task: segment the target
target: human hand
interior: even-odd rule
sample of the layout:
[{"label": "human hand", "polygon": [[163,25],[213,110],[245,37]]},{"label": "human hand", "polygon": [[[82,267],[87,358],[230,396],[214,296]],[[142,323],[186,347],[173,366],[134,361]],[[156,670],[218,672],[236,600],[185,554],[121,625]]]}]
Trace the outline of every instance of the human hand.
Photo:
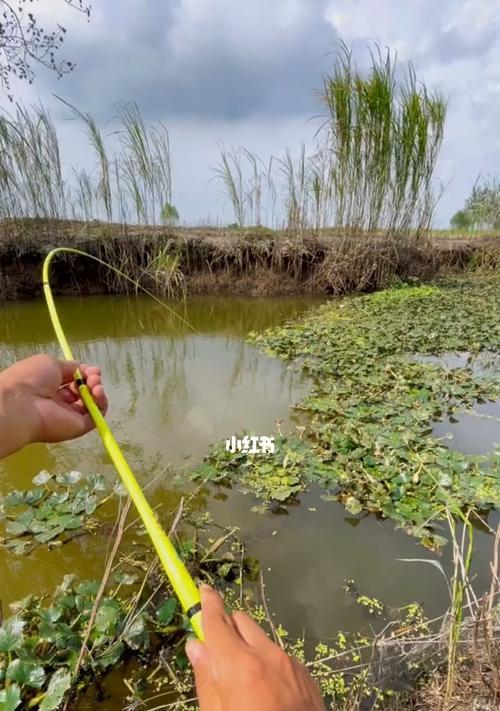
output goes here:
[{"label": "human hand", "polygon": [[208,586],[201,586],[202,618],[205,643],[190,639],[186,645],[186,652],[193,666],[199,702],[201,711],[302,711],[324,711],[325,707],[318,688],[304,667],[295,659],[289,656],[269,639],[265,633],[249,616],[242,612],[236,612],[229,616],[225,611],[221,596]]},{"label": "human hand", "polygon": [[0,373],[0,457],[5,456],[32,442],[59,442],[76,438],[92,430],[94,425],[81,399],[74,377],[75,370],[79,368],[96,403],[102,412],[106,412],[108,404],[101,382],[100,369],[79,364],[73,361],[61,361],[46,355],[39,355],[19,362]]}]

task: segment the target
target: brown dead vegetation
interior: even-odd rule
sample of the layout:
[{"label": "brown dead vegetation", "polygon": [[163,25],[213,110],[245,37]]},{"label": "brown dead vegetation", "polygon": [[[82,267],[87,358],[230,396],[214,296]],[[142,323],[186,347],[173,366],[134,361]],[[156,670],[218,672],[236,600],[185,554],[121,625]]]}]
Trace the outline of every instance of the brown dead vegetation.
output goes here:
[{"label": "brown dead vegetation", "polygon": [[[143,285],[165,296],[174,296],[187,293],[235,293],[253,295],[268,295],[310,293],[340,294],[371,291],[386,287],[397,281],[427,280],[448,272],[458,272],[473,268],[496,269],[500,263],[500,237],[484,235],[468,239],[445,236],[393,238],[389,234],[365,235],[333,231],[274,231],[262,228],[247,229],[146,227],[136,228],[112,224],[46,220],[15,220],[0,224],[0,299],[33,298],[41,294],[41,266],[46,253],[55,246],[75,246],[112,264]],[[56,294],[124,293],[133,288],[104,267],[95,267],[83,258],[70,256],[60,258],[55,265],[53,278]]]}]

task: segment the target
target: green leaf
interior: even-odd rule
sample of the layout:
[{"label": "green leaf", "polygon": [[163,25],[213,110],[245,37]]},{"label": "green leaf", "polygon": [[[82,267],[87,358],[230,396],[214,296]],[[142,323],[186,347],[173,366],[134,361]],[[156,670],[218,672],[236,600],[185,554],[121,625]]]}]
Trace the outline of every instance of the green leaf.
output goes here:
[{"label": "green leaf", "polygon": [[105,668],[110,666],[114,667],[120,660],[125,650],[125,645],[121,642],[117,642],[111,646],[102,654],[95,657],[95,661],[101,668]]},{"label": "green leaf", "polygon": [[121,609],[119,603],[115,600],[108,599],[110,600],[104,600],[99,607],[96,615],[95,624],[95,628],[98,632],[105,633],[113,633],[116,627],[117,621],[118,621]]},{"label": "green leaf", "polygon": [[6,674],[7,679],[13,680],[22,686],[28,686],[34,688],[41,688],[45,680],[45,672],[43,667],[35,664],[35,663],[18,659],[14,659],[8,666]]},{"label": "green leaf", "polygon": [[347,511],[353,515],[357,515],[361,512],[363,508],[358,499],[352,496],[350,496],[345,500],[344,505]]},{"label": "green leaf", "polygon": [[71,676],[68,670],[64,668],[60,668],[52,676],[46,693],[39,707],[39,711],[55,711],[59,706],[65,694],[71,685]]},{"label": "green leaf", "polygon": [[168,625],[172,620],[175,614],[177,606],[177,602],[175,598],[168,598],[156,611],[156,618],[159,623],[163,625]]},{"label": "green leaf", "polygon": [[15,711],[19,705],[21,701],[21,692],[20,688],[16,684],[12,684],[6,689],[0,691],[0,711]]},{"label": "green leaf", "polygon": [[51,541],[64,532],[64,526],[58,525],[53,527],[46,531],[39,533],[35,535],[35,540],[41,543],[46,543]]},{"label": "green leaf", "polygon": [[93,580],[87,580],[89,581],[84,581],[78,585],[76,589],[76,593],[81,596],[88,596],[95,597],[99,590],[100,585],[99,581]]},{"label": "green leaf", "polygon": [[177,666],[179,670],[184,671],[188,666],[189,662],[186,654],[183,648],[182,648],[177,651],[175,657],[175,661]]},{"label": "green leaf", "polygon": [[134,619],[134,620],[126,629],[123,636],[125,641],[132,650],[137,650],[145,646],[149,641],[149,636],[147,631],[144,617],[141,615]]},{"label": "green leaf", "polygon": [[23,630],[25,626],[25,622],[18,617],[11,617],[5,621],[0,629],[0,652],[12,652],[21,647],[23,643]]},{"label": "green leaf", "polygon": [[131,585],[138,581],[138,577],[136,574],[126,573],[119,571],[114,574],[114,577],[116,582],[121,585]]},{"label": "green leaf", "polygon": [[69,486],[73,486],[81,480],[83,476],[80,472],[76,471],[70,471],[70,472],[58,475],[56,478],[56,482]]},{"label": "green leaf", "polygon": [[55,516],[51,521],[52,526],[56,526],[61,527],[65,530],[73,530],[77,529],[81,527],[83,522],[81,517],[69,513],[61,515]]},{"label": "green leaf", "polygon": [[4,500],[4,505],[11,507],[17,506],[23,503],[25,498],[25,493],[17,490],[15,490],[8,495]]},{"label": "green leaf", "polygon": [[52,479],[52,475],[48,472],[44,470],[43,470],[33,478],[32,483],[39,486],[42,486],[46,484]]}]

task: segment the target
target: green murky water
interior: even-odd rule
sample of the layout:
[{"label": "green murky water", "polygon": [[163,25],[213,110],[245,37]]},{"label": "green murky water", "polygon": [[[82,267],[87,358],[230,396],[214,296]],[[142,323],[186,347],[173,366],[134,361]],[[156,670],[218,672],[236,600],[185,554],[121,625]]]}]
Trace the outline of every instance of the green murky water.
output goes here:
[{"label": "green murky water", "polygon": [[[210,445],[246,428],[261,434],[272,434],[278,420],[283,429],[294,425],[288,407],[302,398],[310,387],[294,368],[264,356],[243,340],[249,330],[261,330],[299,315],[319,301],[310,298],[258,299],[211,297],[193,298],[174,307],[195,329],[191,329],[146,298],[91,297],[58,300],[61,317],[79,359],[101,365],[111,402],[110,422],[143,486],[147,484],[151,502],[173,511],[182,493],[172,485],[172,472],[199,462]],[[369,516],[362,520],[351,518],[339,504],[324,502],[314,489],[284,515],[252,513],[253,498],[227,491],[197,497],[196,504],[201,511],[208,506],[219,523],[239,526],[251,554],[260,558],[272,611],[291,634],[305,634],[309,640],[333,638],[339,628],[355,630],[367,624],[365,613],[342,589],[344,579],[353,578],[364,593],[377,596],[394,606],[417,600],[432,615],[442,613],[447,601],[446,587],[438,571],[430,566],[400,562],[399,558],[430,558],[434,557],[388,523]],[[2,607],[34,590],[51,592],[66,573],[93,578],[101,576],[107,541],[86,536],[52,553],[39,549],[29,560],[0,552]],[[57,472],[75,468],[85,473],[101,472],[112,479],[115,474],[95,433],[75,443],[53,446],[34,445],[0,463],[1,492],[26,487],[42,468]],[[0,368],[36,352],[58,353],[43,302],[4,304],[0,309]],[[500,438],[498,424],[484,428],[480,419],[471,418],[453,426],[439,425],[439,436],[451,431],[460,440],[452,445],[486,451]],[[478,532],[475,548],[479,587],[486,576],[492,542],[489,536]],[[119,709],[126,692],[119,674],[113,674],[112,695],[102,706],[107,709]],[[489,405],[489,412],[498,416],[498,406]],[[449,567],[446,550],[442,556],[443,567]]]}]

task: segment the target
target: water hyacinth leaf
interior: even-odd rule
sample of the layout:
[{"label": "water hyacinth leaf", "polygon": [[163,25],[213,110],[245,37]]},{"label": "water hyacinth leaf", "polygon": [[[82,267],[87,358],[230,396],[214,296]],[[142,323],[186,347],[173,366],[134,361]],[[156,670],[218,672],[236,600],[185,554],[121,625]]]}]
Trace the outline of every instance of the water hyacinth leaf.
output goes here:
[{"label": "water hyacinth leaf", "polygon": [[105,477],[102,475],[92,475],[88,477],[88,482],[89,486],[92,491],[97,492],[101,491],[103,492],[107,490],[108,486]]},{"label": "water hyacinth leaf", "polygon": [[81,583],[76,587],[75,592],[80,596],[88,596],[95,597],[99,591],[100,585],[99,581],[95,580],[89,580]]},{"label": "water hyacinth leaf", "polygon": [[23,643],[23,631],[26,623],[18,617],[14,616],[5,620],[0,628],[0,652],[12,652],[21,647]]},{"label": "water hyacinth leaf", "polygon": [[55,642],[58,632],[58,626],[53,624],[47,620],[43,620],[39,623],[38,630],[39,638],[48,642]]},{"label": "water hyacinth leaf", "polygon": [[43,486],[23,492],[14,492],[2,501],[6,532],[10,538],[0,538],[0,544],[14,550],[18,554],[23,554],[42,544],[51,543],[52,547],[66,541],[72,536],[72,532],[84,527],[89,517],[93,514],[104,499],[100,496],[96,496],[95,491],[106,489],[103,477],[95,475],[85,480],[79,472],[74,471],[54,477],[46,472],[40,472],[35,479],[40,482],[44,482]]},{"label": "water hyacinth leaf", "polygon": [[29,532],[30,528],[29,524],[14,520],[15,521],[8,521],[6,525],[6,532],[11,535],[18,536],[23,534]]},{"label": "water hyacinth leaf", "polygon": [[113,633],[119,618],[121,608],[119,603],[116,600],[108,599],[102,602],[97,610],[95,622],[95,628],[98,632],[107,633]]},{"label": "water hyacinth leaf", "polygon": [[113,667],[119,662],[123,655],[125,650],[125,646],[122,642],[118,642],[107,648],[105,652],[101,654],[96,655],[95,661],[100,667],[104,669],[108,667]]},{"label": "water hyacinth leaf", "polygon": [[[250,339],[270,355],[296,361],[314,381],[312,391],[297,407],[309,416],[300,440],[320,462],[309,467],[306,457],[298,475],[302,491],[311,481],[326,487],[333,482],[338,486],[333,499],[342,501],[355,516],[363,510],[389,517],[429,548],[443,545],[438,527],[445,524],[445,507],[471,507],[476,511],[500,507],[500,462],[490,453],[481,460],[445,447],[443,438],[432,437],[435,423],[474,409],[476,402],[500,400],[499,361],[486,372],[480,363],[481,353],[497,353],[500,315],[500,281],[496,275],[475,276],[474,280],[456,279],[437,288],[411,285],[326,304],[301,320],[266,332]],[[266,501],[274,472],[265,474],[259,465],[250,480],[237,454],[229,464],[217,453],[208,457],[209,467],[203,470],[208,481],[232,481]],[[469,357],[456,367],[446,353],[463,352]]]},{"label": "water hyacinth leaf", "polygon": [[20,491],[16,490],[7,495],[4,499],[4,505],[10,507],[19,505],[23,503],[25,498],[25,493]]},{"label": "water hyacinth leaf", "polygon": [[71,686],[71,675],[68,670],[61,668],[53,674],[50,680],[47,691],[39,707],[40,711],[55,711],[61,703],[65,694]]},{"label": "water hyacinth leaf", "polygon": [[62,474],[56,476],[56,481],[64,485],[71,486],[75,485],[76,483],[80,482],[83,476],[80,472],[76,471],[72,471]]},{"label": "water hyacinth leaf", "polygon": [[35,540],[41,543],[48,543],[56,538],[64,531],[64,527],[61,525],[56,525],[41,533],[35,534]]},{"label": "water hyacinth leaf", "polygon": [[43,686],[45,679],[45,672],[42,666],[36,664],[36,663],[14,659],[9,665],[6,672],[6,678],[16,682],[21,686],[28,686],[32,688],[40,688]]},{"label": "water hyacinth leaf", "polygon": [[24,502],[30,506],[39,502],[46,496],[46,490],[40,486],[36,488],[25,492]]},{"label": "water hyacinth leaf", "polygon": [[170,598],[163,603],[156,611],[156,618],[158,622],[163,625],[167,625],[170,624],[174,617],[177,607],[177,602],[175,598]]},{"label": "water hyacinth leaf", "polygon": [[52,479],[52,475],[48,472],[44,470],[43,470],[33,478],[32,483],[33,483],[38,486],[42,486],[46,484]]},{"label": "water hyacinth leaf", "polygon": [[120,585],[132,585],[137,582],[138,578],[137,574],[126,573],[122,571],[119,571],[114,574],[114,578],[116,582]]},{"label": "water hyacinth leaf", "polygon": [[113,490],[117,495],[121,497],[125,497],[128,496],[128,492],[124,484],[120,481],[121,482],[118,482],[114,485]]},{"label": "water hyacinth leaf", "polygon": [[98,499],[94,496],[90,496],[86,499],[85,504],[85,512],[88,516],[94,513],[96,509],[98,504]]},{"label": "water hyacinth leaf", "polygon": [[0,690],[0,711],[15,711],[18,707],[21,702],[21,690],[17,684],[12,684],[6,689]]},{"label": "water hyacinth leaf", "polygon": [[134,650],[139,650],[147,644],[149,639],[149,635],[146,627],[146,623],[143,615],[138,615],[124,631],[123,638],[129,647]]},{"label": "water hyacinth leaf", "polygon": [[60,620],[62,616],[63,612],[60,607],[54,607],[53,606],[39,611],[39,615],[40,619],[45,621],[51,624]]},{"label": "water hyacinth leaf", "polygon": [[55,516],[51,521],[52,526],[62,527],[65,530],[74,530],[80,528],[82,525],[83,521],[81,517],[70,514],[65,514],[63,515]]},{"label": "water hyacinth leaf", "polygon": [[351,496],[345,500],[344,504],[347,511],[353,515],[359,514],[363,509],[363,508],[359,501],[355,497]]}]

